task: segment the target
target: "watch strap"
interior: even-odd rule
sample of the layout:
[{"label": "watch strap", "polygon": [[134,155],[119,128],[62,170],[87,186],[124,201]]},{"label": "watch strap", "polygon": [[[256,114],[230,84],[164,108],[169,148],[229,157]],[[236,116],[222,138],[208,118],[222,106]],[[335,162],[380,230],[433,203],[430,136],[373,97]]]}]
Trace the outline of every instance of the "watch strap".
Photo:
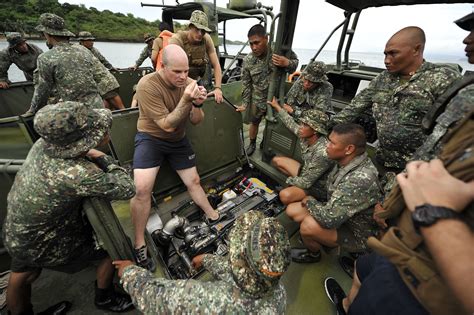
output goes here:
[{"label": "watch strap", "polygon": [[427,227],[432,225],[440,219],[460,219],[460,214],[451,209],[446,207],[439,206],[435,206],[428,204],[422,204],[424,205],[417,206],[412,214],[412,218],[415,229],[419,232],[420,227]]}]

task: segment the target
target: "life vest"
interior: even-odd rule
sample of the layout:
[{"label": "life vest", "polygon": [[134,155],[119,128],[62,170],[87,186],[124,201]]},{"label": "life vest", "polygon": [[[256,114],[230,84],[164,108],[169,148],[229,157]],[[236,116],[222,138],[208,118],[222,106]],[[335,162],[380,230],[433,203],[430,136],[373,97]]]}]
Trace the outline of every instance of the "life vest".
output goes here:
[{"label": "life vest", "polygon": [[156,71],[160,70],[161,69],[161,65],[162,59],[163,49],[168,45],[169,41],[169,40],[174,34],[171,32],[167,30],[165,30],[161,32],[158,37],[161,38],[162,38],[162,47],[160,47],[160,50],[159,50],[156,62]]},{"label": "life vest", "polygon": [[190,43],[187,36],[188,32],[184,31],[178,33],[179,38],[183,44],[183,48],[186,53],[188,57],[189,63],[189,71],[188,76],[193,79],[197,79],[199,77],[203,77],[205,73],[207,65],[209,61],[206,52],[206,48],[205,39],[203,38],[202,42],[198,44],[194,44]]}]

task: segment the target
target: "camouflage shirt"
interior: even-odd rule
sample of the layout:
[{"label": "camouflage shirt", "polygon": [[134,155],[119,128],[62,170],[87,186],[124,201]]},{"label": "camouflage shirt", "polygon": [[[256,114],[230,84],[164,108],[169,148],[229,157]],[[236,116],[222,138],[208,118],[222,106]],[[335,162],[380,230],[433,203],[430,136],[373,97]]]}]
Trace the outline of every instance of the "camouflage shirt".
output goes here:
[{"label": "camouflage shirt", "polygon": [[321,83],[317,83],[317,86],[313,90],[308,92],[304,91],[303,86],[303,80],[299,79],[292,86],[287,94],[286,99],[286,103],[292,107],[294,111],[291,115],[297,120],[301,117],[303,112],[310,109],[316,109],[320,110],[324,112],[330,110],[332,111],[331,99],[333,91],[333,85],[327,81]]},{"label": "camouflage shirt", "polygon": [[38,59],[38,78],[32,100],[30,111],[35,113],[41,108],[46,105],[48,98],[53,90],[56,89],[57,97],[64,101],[72,101],[81,102],[91,108],[103,108],[102,100],[100,96],[97,82],[100,81],[97,70],[102,68],[102,75],[106,75],[107,70],[93,56],[88,49],[80,45],[73,45],[69,43],[59,43],[50,50],[40,55]]},{"label": "camouflage shirt", "polygon": [[36,45],[27,43],[28,48],[28,52],[24,53],[20,53],[12,48],[8,48],[0,52],[0,81],[8,82],[8,70],[11,64],[15,64],[24,74],[27,81],[33,81],[33,72],[37,67],[37,58],[43,51]]},{"label": "camouflage shirt", "polygon": [[[286,181],[287,184],[296,186],[303,189],[309,189],[312,185],[318,196],[326,196],[327,192],[326,187],[327,177],[330,171],[334,166],[334,162],[328,158],[326,151],[327,139],[324,137],[320,137],[315,144],[310,146],[303,141],[299,141],[301,149],[303,163],[298,176],[292,177],[288,177]],[[287,128],[294,134],[298,136],[299,125],[294,120],[285,110],[280,110],[279,117]]]},{"label": "camouflage shirt", "polygon": [[466,116],[465,115],[474,109],[474,84],[471,84],[460,90],[450,101],[447,105],[445,110],[436,120],[436,124],[431,134],[427,138],[421,147],[416,152],[414,155],[413,160],[424,160],[428,161],[435,158],[440,152],[442,148],[441,145],[441,140],[443,137],[454,124]]},{"label": "camouflage shirt", "polygon": [[203,265],[217,280],[206,282],[191,279],[187,280],[170,280],[162,278],[156,278],[148,271],[135,265],[125,268],[121,281],[126,292],[130,294],[137,309],[145,314],[284,314],[286,307],[286,292],[282,284],[277,285],[261,298],[256,298],[247,294],[239,289],[232,276],[228,260],[224,257],[212,255],[204,255]]},{"label": "camouflage shirt", "polygon": [[114,68],[111,64],[100,52],[97,48],[93,47],[90,50],[93,55],[109,70],[110,70],[113,68]]},{"label": "camouflage shirt", "polygon": [[49,157],[43,150],[45,143],[41,138],[32,147],[21,169],[17,174],[7,199],[7,214],[4,225],[3,234],[4,243],[11,256],[25,262],[32,266],[54,266],[67,264],[77,251],[87,245],[91,246],[91,234],[90,227],[84,221],[82,214],[82,199],[88,197],[102,197],[110,199],[129,199],[134,195],[135,189],[133,181],[125,170],[114,164],[110,156],[103,159],[108,163],[107,172],[103,171],[93,163],[83,157],[66,159]]},{"label": "camouflage shirt", "polygon": [[[271,58],[272,52],[269,48],[267,54],[259,58],[254,56],[252,53],[248,54],[244,59],[242,71],[242,83],[243,87],[242,94],[242,103],[246,106],[254,105],[263,110],[266,110],[267,106],[267,97],[269,85],[269,80],[272,72],[278,68],[273,64]],[[289,73],[295,72],[298,64],[298,60],[296,55],[292,50],[289,54],[289,65],[284,70]]]},{"label": "camouflage shirt", "polygon": [[435,100],[454,82],[460,78],[460,74],[451,67],[432,64],[425,61],[412,77],[407,82],[401,82],[397,76],[385,71],[372,80],[369,86],[358,94],[347,107],[332,118],[333,124],[353,121],[366,110],[371,110],[376,122],[377,133],[380,144],[377,155],[386,167],[392,168],[403,169],[417,148],[425,141],[426,137],[421,126],[421,121]]},{"label": "camouflage shirt", "polygon": [[152,47],[148,47],[148,45],[143,48],[143,49],[135,63],[135,66],[138,67],[147,59],[145,58],[150,58],[151,60],[152,51]]},{"label": "camouflage shirt", "polygon": [[351,251],[365,249],[367,237],[373,235],[376,229],[375,222],[372,218],[373,208],[376,203],[379,202],[382,195],[378,180],[378,174],[377,170],[365,152],[364,154],[356,157],[348,164],[342,167],[336,165],[329,175],[328,180],[328,202],[323,203],[314,199],[309,199],[307,205],[309,212],[322,227],[328,229],[336,229],[339,231],[343,227],[349,230],[356,238],[356,244],[345,244],[346,240],[342,240],[342,246],[347,245]]}]

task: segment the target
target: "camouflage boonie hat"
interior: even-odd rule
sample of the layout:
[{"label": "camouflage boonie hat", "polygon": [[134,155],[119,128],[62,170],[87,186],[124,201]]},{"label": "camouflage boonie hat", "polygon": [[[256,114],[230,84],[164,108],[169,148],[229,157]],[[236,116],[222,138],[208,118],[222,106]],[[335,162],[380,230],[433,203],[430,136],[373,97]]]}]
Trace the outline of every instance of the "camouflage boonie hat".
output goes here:
[{"label": "camouflage boonie hat", "polygon": [[110,110],[106,109],[90,109],[78,102],[66,101],[51,105],[47,105],[38,111],[34,119],[34,127],[38,134],[46,141],[45,151],[50,157],[67,158],[74,158],[91,149],[97,146],[103,139],[110,127],[112,122],[112,114]]},{"label": "camouflage boonie hat", "polygon": [[308,64],[305,68],[302,73],[302,76],[306,79],[314,83],[327,81],[326,71],[324,62],[314,61],[312,63]]},{"label": "camouflage boonie hat", "polygon": [[149,33],[145,33],[143,37],[144,38],[144,42],[147,43],[151,40],[154,40],[156,38],[153,34]]},{"label": "camouflage boonie hat", "polygon": [[11,32],[13,33],[8,33],[6,36],[6,38],[9,44],[9,48],[13,48],[19,44],[25,41],[25,40],[20,33],[16,32]]},{"label": "camouflage boonie hat", "polygon": [[39,25],[34,28],[38,31],[43,32],[47,34],[56,36],[73,37],[76,35],[65,28],[65,22],[63,18],[51,13],[42,13],[39,19]]},{"label": "camouflage boonie hat", "polygon": [[268,218],[260,212],[255,210],[251,210],[237,219],[229,236],[230,244],[229,257],[232,274],[239,288],[252,296],[259,297],[278,284],[279,279],[287,269],[290,263],[290,243],[285,229],[275,218]]},{"label": "camouflage boonie hat", "polygon": [[315,131],[323,135],[327,135],[328,134],[327,129],[328,122],[328,118],[327,114],[319,110],[314,109],[312,110],[308,110],[304,112],[302,117],[300,118],[300,122],[301,122],[308,125],[309,126]]},{"label": "camouflage boonie hat", "polygon": [[474,12],[473,12],[453,22],[455,23],[461,28],[467,31],[471,31],[474,25]]},{"label": "camouflage boonie hat", "polygon": [[203,11],[197,10],[196,10],[192,12],[189,22],[190,25],[194,25],[195,27],[199,29],[204,30],[207,32],[211,32],[211,30],[208,26],[208,19],[207,15]]},{"label": "camouflage boonie hat", "polygon": [[93,40],[95,40],[95,36],[94,38],[91,33],[86,31],[82,31],[78,33],[78,37],[76,38],[80,41]]}]

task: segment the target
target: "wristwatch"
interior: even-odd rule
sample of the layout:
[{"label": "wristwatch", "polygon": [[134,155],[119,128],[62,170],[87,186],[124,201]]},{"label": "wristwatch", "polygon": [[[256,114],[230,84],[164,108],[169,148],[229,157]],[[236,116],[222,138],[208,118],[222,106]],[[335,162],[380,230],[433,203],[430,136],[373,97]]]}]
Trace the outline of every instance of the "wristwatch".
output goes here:
[{"label": "wristwatch", "polygon": [[193,100],[192,103],[193,107],[198,108],[199,108],[203,107],[203,104],[196,104]]},{"label": "wristwatch", "polygon": [[412,214],[412,218],[413,222],[415,228],[418,233],[420,232],[420,227],[427,227],[432,225],[440,219],[460,219],[460,214],[447,207],[435,206],[428,204],[422,204],[424,205],[417,206]]}]

